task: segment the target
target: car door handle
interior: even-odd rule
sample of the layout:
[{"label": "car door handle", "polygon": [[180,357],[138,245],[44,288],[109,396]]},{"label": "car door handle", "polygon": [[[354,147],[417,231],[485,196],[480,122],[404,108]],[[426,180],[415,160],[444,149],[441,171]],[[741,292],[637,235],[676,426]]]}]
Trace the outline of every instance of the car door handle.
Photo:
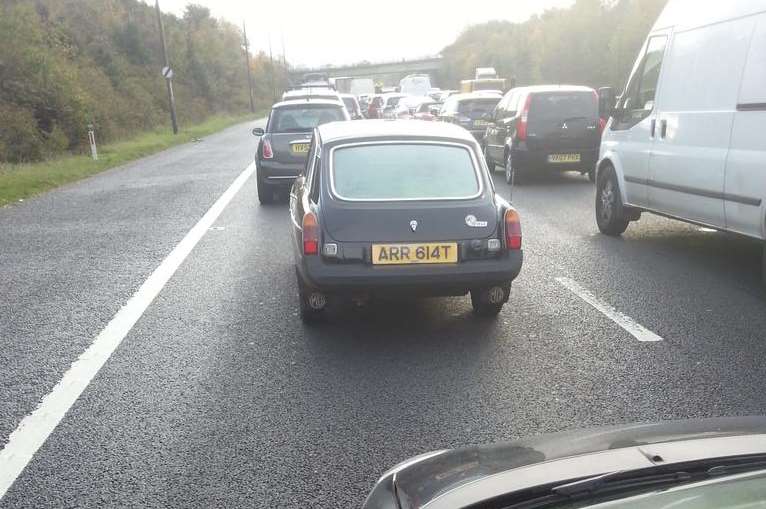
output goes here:
[{"label": "car door handle", "polygon": [[660,137],[665,140],[667,133],[667,120],[663,118],[660,122]]},{"label": "car door handle", "polygon": [[656,119],[652,119],[650,125],[650,137],[653,138],[655,137]]}]

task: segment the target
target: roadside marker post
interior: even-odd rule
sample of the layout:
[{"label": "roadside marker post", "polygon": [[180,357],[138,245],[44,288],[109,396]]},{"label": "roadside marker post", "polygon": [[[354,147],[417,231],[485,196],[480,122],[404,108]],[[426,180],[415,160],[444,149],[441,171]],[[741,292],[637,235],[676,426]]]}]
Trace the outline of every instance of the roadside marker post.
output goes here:
[{"label": "roadside marker post", "polygon": [[96,145],[94,128],[93,124],[88,124],[87,127],[88,135],[88,139],[90,147],[91,152],[91,156],[93,160],[98,160],[98,154]]}]

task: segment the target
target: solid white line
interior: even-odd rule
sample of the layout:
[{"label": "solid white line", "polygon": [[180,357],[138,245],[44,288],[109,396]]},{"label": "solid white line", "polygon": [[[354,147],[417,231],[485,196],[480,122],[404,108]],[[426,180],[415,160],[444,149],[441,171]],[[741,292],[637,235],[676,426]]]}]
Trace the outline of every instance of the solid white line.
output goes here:
[{"label": "solid white line", "polygon": [[565,287],[613,321],[633,336],[639,341],[646,342],[651,342],[662,341],[663,338],[639,324],[634,320],[598,298],[585,288],[576,282],[566,277],[559,277],[555,279]]},{"label": "solid white line", "polygon": [[37,408],[23,419],[10,435],[7,443],[0,453],[0,501],[36,453],[109,358],[185,259],[254,172],[254,163],[251,163],[235,180],[154,271],[122,308],[117,312],[84,353],[71,365],[62,378],[42,400]]}]

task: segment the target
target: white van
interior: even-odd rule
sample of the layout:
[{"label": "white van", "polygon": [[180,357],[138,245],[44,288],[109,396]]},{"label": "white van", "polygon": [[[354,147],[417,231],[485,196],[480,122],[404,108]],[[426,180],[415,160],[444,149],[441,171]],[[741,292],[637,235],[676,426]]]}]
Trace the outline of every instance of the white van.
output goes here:
[{"label": "white van", "polygon": [[[646,211],[763,240],[766,234],[766,0],[728,0],[724,2],[701,2],[697,0],[670,0],[650,32],[634,66],[625,89],[614,107],[614,94],[608,87],[599,91],[603,116],[611,116],[603,132],[597,169],[596,217],[599,229],[607,235],[620,235],[631,221],[639,219],[641,211]],[[764,252],[764,270],[766,279],[766,256]]]},{"label": "white van", "polygon": [[400,81],[400,92],[406,95],[423,96],[427,96],[429,91],[432,89],[431,81],[429,76],[425,74],[414,74],[407,76]]}]

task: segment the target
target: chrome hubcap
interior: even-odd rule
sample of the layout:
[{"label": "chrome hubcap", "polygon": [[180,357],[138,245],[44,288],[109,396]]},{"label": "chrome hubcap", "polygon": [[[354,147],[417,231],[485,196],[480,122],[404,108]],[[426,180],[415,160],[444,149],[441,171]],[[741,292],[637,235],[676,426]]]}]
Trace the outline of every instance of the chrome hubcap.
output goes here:
[{"label": "chrome hubcap", "polygon": [[603,219],[607,220],[611,219],[614,196],[614,190],[612,181],[608,180],[602,189],[601,194],[601,214]]}]

